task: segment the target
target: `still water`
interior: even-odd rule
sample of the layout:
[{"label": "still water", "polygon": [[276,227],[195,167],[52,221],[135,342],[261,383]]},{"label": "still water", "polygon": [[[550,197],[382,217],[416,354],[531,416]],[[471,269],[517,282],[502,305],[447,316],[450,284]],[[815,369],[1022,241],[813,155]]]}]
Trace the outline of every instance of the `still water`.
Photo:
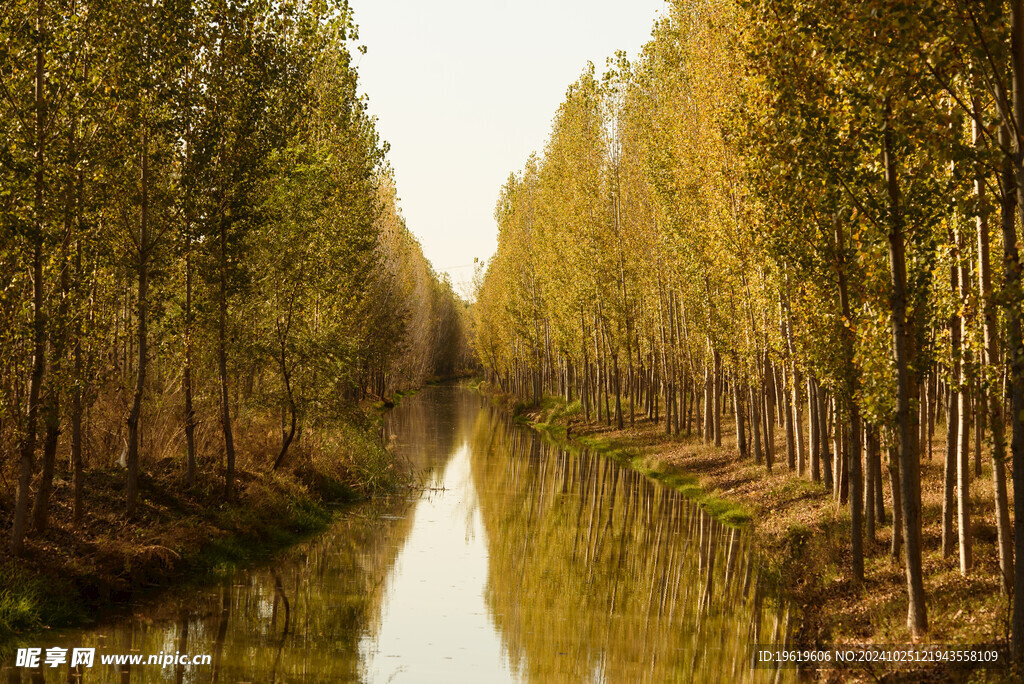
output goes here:
[{"label": "still water", "polygon": [[[353,507],[327,532],[280,555],[270,564],[240,570],[218,585],[172,591],[115,622],[87,630],[52,632],[37,636],[29,646],[49,647],[96,649],[93,667],[4,668],[7,682],[541,682],[715,682],[774,681],[789,674],[749,668],[750,645],[782,640],[789,622],[788,608],[765,590],[747,534],[712,521],[685,498],[604,457],[552,448],[531,430],[514,424],[467,388],[437,385],[405,399],[388,417],[387,431],[394,451],[421,472],[423,492]],[[209,655],[209,664],[103,665],[102,655]]]}]

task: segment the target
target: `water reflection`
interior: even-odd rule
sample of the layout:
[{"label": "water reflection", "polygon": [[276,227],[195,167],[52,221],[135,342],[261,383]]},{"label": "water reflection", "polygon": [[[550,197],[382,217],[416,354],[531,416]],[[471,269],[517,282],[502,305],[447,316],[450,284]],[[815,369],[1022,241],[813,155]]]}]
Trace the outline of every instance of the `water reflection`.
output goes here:
[{"label": "water reflection", "polygon": [[[777,641],[786,632],[786,609],[762,589],[748,536],[711,520],[685,499],[604,458],[555,449],[486,406],[472,391],[436,386],[404,400],[390,415],[385,433],[395,451],[424,473],[425,492],[355,508],[325,534],[284,554],[269,566],[240,570],[218,585],[175,591],[121,619],[93,630],[38,634],[28,646],[96,647],[96,664],[90,668],[13,668],[13,655],[4,672],[7,682],[124,682],[573,681],[757,681],[775,678],[776,673],[748,669],[749,643]],[[209,665],[100,665],[101,654],[210,654]]]},{"label": "water reflection", "polygon": [[519,679],[540,682],[774,681],[776,672],[749,670],[749,645],[761,639],[771,643],[784,633],[788,620],[779,603],[767,599],[758,580],[756,557],[749,548],[749,536],[713,520],[687,499],[610,460],[583,452],[570,453],[547,445],[527,431],[508,428],[506,419],[492,411],[481,411],[474,432],[473,465],[490,552],[487,599],[513,669]]},{"label": "water reflection", "polygon": [[427,387],[415,395],[402,399],[398,406],[387,414],[385,426],[385,439],[398,457],[409,462],[427,485],[437,486],[443,474],[443,469],[458,447],[467,443],[477,415],[484,406],[480,397],[470,390],[448,385]]},{"label": "water reflection", "polygon": [[[7,682],[333,682],[360,681],[362,669],[358,646],[361,635],[377,627],[385,579],[409,531],[409,500],[400,499],[360,507],[314,541],[296,547],[269,566],[239,570],[217,586],[183,588],[136,609],[130,616],[92,630],[51,632],[34,636],[28,646],[69,648],[96,648],[95,666],[69,673],[67,664],[59,668],[42,667],[34,671],[11,667],[13,655],[7,664]],[[211,655],[209,665],[102,665],[101,655],[138,654],[145,656],[177,653]]]},{"label": "water reflection", "polygon": [[469,449],[464,444],[449,461],[438,481],[444,491],[432,493],[416,506],[412,531],[395,564],[383,604],[380,629],[363,640],[366,681],[389,682],[445,683],[456,681],[492,682],[513,681],[502,652],[501,640],[488,613],[484,592],[488,571],[488,549],[479,508],[472,497],[473,488]]}]

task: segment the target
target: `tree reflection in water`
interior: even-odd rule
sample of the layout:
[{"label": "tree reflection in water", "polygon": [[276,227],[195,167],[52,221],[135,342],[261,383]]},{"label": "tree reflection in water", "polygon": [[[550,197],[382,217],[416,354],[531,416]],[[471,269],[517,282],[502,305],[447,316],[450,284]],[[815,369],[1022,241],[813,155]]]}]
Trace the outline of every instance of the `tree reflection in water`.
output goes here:
[{"label": "tree reflection in water", "polygon": [[689,499],[606,457],[552,447],[531,431],[516,426],[495,411],[480,411],[473,435],[473,470],[490,551],[487,601],[515,672],[523,680],[546,682],[775,681],[777,672],[749,669],[750,646],[766,634],[769,641],[783,640],[789,627],[786,605],[765,594],[748,534],[712,519]]}]

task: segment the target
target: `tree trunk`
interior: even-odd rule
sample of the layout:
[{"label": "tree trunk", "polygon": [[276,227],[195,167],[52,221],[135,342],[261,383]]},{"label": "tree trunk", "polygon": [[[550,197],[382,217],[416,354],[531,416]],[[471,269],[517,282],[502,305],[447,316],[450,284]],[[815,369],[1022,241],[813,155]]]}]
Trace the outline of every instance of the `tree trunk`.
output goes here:
[{"label": "tree trunk", "polygon": [[[977,224],[978,238],[979,282],[987,364],[993,371],[982,376],[980,401],[986,405],[990,430],[993,488],[1001,578],[1000,584],[1003,595],[1009,595],[1013,585],[1013,566],[1012,533],[1009,519],[1005,461],[1005,439],[1004,408],[998,386],[998,376],[1002,375],[1001,351],[999,345],[999,331],[992,299],[991,271],[988,226],[984,216],[979,216]],[[1012,163],[1006,158],[1001,176],[1001,223],[1004,235],[1015,231],[1016,193]],[[1001,125],[999,129],[1000,144],[1008,150],[1011,145],[1007,126]],[[979,198],[983,196],[984,183],[977,183]]]},{"label": "tree trunk", "polygon": [[590,363],[587,352],[587,331],[582,307],[580,311],[581,335],[581,341],[583,364],[582,368],[583,372],[582,396],[582,400],[585,422],[589,424],[591,419],[590,403],[591,399],[590,381],[591,373]]},{"label": "tree trunk", "polygon": [[829,442],[828,431],[827,402],[826,394],[821,384],[816,381],[817,408],[818,426],[818,436],[820,444],[819,450],[823,468],[823,476],[824,482],[827,487],[833,487],[833,482],[834,478],[831,458],[828,446]]},{"label": "tree trunk", "polygon": [[714,436],[713,419],[713,412],[714,402],[713,398],[714,390],[714,382],[712,370],[710,365],[705,365],[705,371],[704,394],[704,412],[703,443],[707,444],[713,441]]},{"label": "tree trunk", "polygon": [[845,418],[842,412],[837,398],[833,398],[833,413],[834,419],[833,442],[833,465],[835,484],[833,493],[836,500],[843,505],[848,504],[848,461],[845,443],[847,435],[842,422]]},{"label": "tree trunk", "polygon": [[877,524],[884,524],[886,520],[884,501],[883,473],[881,459],[881,452],[880,439],[877,427],[874,432],[870,437],[874,440],[875,458],[874,472],[875,474],[875,516]]},{"label": "tree trunk", "polygon": [[805,448],[803,422],[801,389],[804,383],[800,373],[794,364],[792,370],[792,401],[793,421],[795,434],[797,465],[797,473],[801,478],[805,475],[807,468],[807,456]]},{"label": "tree trunk", "polygon": [[[792,472],[796,469],[796,453],[795,434],[793,417],[795,408],[792,404],[791,395],[796,395],[796,390],[794,389],[789,393],[784,385],[780,388],[782,396],[782,401],[780,402],[784,408],[784,427],[786,435],[787,468]],[[792,384],[792,377],[783,369],[784,384]]]},{"label": "tree trunk", "polygon": [[761,441],[761,422],[759,406],[760,403],[754,389],[753,385],[748,385],[748,395],[750,403],[751,417],[750,423],[751,427],[752,447],[754,462],[756,464],[761,464],[763,460]]},{"label": "tree trunk", "polygon": [[128,516],[134,515],[137,509],[139,480],[139,425],[146,378],[148,337],[147,330],[148,300],[148,252],[149,248],[148,201],[149,182],[148,171],[149,158],[148,149],[148,131],[144,126],[142,138],[142,166],[140,228],[138,247],[137,276],[138,295],[137,304],[137,329],[138,351],[136,374],[136,383],[132,407],[128,417],[126,512]]},{"label": "tree trunk", "polygon": [[616,428],[622,430],[624,426],[623,415],[621,403],[621,386],[620,373],[618,361],[618,352],[612,354],[613,369],[614,377],[615,409],[615,414]]},{"label": "tree trunk", "polygon": [[859,385],[858,373],[854,360],[854,343],[852,325],[853,321],[848,292],[846,246],[841,220],[836,220],[835,227],[836,259],[840,305],[844,320],[850,323],[841,326],[840,334],[843,347],[845,384],[844,409],[849,416],[848,461],[848,485],[850,489],[848,498],[850,509],[851,527],[852,573],[855,583],[863,582],[864,570],[862,528],[862,508],[863,500],[861,466],[862,450],[861,419],[856,397]]},{"label": "tree trunk", "polygon": [[[963,354],[958,367],[956,400],[958,405],[957,450],[957,481],[959,556],[961,573],[966,576],[972,565],[972,536],[970,517],[970,469],[969,450],[971,416],[970,411],[969,381],[967,377],[968,348],[962,344],[961,349]],[[959,274],[958,304],[957,309],[962,311],[969,294],[968,268],[963,252],[963,232],[957,229],[955,235]],[[961,312],[960,317],[961,332],[966,329],[967,322]]]},{"label": "tree trunk", "polygon": [[903,525],[899,467],[898,460],[893,457],[892,450],[889,454],[889,476],[890,490],[893,502],[893,519],[890,555],[895,559],[899,560],[901,556],[903,533]]},{"label": "tree trunk", "polygon": [[44,0],[38,0],[35,30],[39,38],[36,50],[34,93],[35,97],[35,120],[34,143],[35,147],[34,198],[34,230],[32,250],[33,332],[33,359],[26,410],[25,430],[21,442],[18,487],[12,526],[11,553],[15,556],[22,555],[24,548],[24,538],[28,516],[36,443],[40,393],[46,369],[46,318],[44,309],[43,254],[44,219],[43,215],[44,171],[45,74],[44,67],[45,48],[42,40],[43,28]]},{"label": "tree trunk", "polygon": [[[953,554],[953,525],[955,505],[955,495],[957,464],[957,432],[959,425],[959,405],[956,392],[950,392],[948,396],[946,436],[946,452],[944,466],[944,479],[942,513],[942,553],[945,558]],[[960,354],[961,336],[960,319],[955,310],[950,318],[949,323],[951,349],[950,372],[954,379],[960,376]],[[950,267],[950,286],[955,294],[958,290],[958,271],[954,263]]]},{"label": "tree trunk", "polygon": [[[1021,265],[1017,245],[1018,238],[1014,224],[1003,221],[1005,307],[1007,336],[1008,386],[1010,398],[1012,477],[1015,494],[1024,492],[1024,342],[1022,338],[1022,318],[1024,314],[1024,297],[1021,293]],[[1024,119],[1024,0],[1012,0],[1011,5],[1011,41],[1013,80],[1013,118],[1018,128],[1013,136],[1013,161],[1018,211],[1024,219],[1024,152],[1020,128]],[[1014,596],[1024,598],[1024,496],[1015,495],[1014,508],[1014,527],[1015,549]],[[1011,638],[1013,657],[1019,664],[1024,658],[1024,600],[1017,599],[1013,604],[1011,623]]]},{"label": "tree trunk", "polygon": [[[980,381],[976,374],[972,381],[971,400],[971,414],[973,418],[974,466],[974,477],[980,478],[982,474],[982,464],[983,442],[987,428],[986,414],[980,387]],[[979,355],[977,368],[979,373],[985,362]]]},{"label": "tree trunk", "polygon": [[896,403],[897,449],[899,466],[908,595],[908,628],[914,637],[922,635],[927,631],[927,616],[923,583],[921,539],[919,468],[919,446],[917,442],[917,416],[918,384],[915,316],[908,309],[907,279],[903,221],[901,213],[898,176],[893,147],[893,134],[888,117],[890,107],[886,104],[886,119],[883,140],[883,159],[889,204],[889,251],[891,271],[891,308],[893,335],[894,358],[897,370],[897,399]]},{"label": "tree trunk", "polygon": [[20,556],[24,548],[24,538],[28,516],[31,481],[34,469],[34,458],[36,442],[40,391],[45,371],[45,335],[46,323],[43,311],[42,226],[37,224],[38,235],[33,251],[33,369],[30,381],[26,413],[26,426],[20,447],[20,463],[17,496],[15,506],[10,549],[13,556]]},{"label": "tree trunk", "polygon": [[[629,418],[631,427],[635,427],[635,407],[637,403],[637,384],[632,353],[632,342],[629,333],[627,333],[627,347],[626,351],[628,366],[627,370],[629,405]],[[571,401],[571,397],[566,398],[567,403]]]},{"label": "tree trunk", "polygon": [[732,389],[736,430],[737,450],[741,458],[746,458],[747,454],[747,447],[744,423],[744,415],[742,394],[739,383],[735,377],[731,383]]},{"label": "tree trunk", "polygon": [[714,405],[713,425],[714,433],[714,445],[719,448],[722,444],[722,433],[721,429],[722,415],[722,403],[721,399],[723,382],[721,357],[719,352],[716,348],[713,353],[714,375],[713,393]]},{"label": "tree trunk", "polygon": [[928,372],[922,385],[921,408],[920,443],[924,458],[931,462],[932,456],[931,451],[928,447],[929,441],[929,434],[930,424],[929,417],[931,409],[932,399],[930,375]]},{"label": "tree trunk", "polygon": [[796,349],[789,293],[789,281],[787,275],[786,284],[786,291],[784,299],[786,323],[786,341],[790,363],[789,368],[791,376],[791,402],[792,420],[795,442],[797,476],[804,477],[807,463],[805,454],[800,391],[803,382],[796,363]]},{"label": "tree trunk", "polygon": [[[763,414],[765,462],[768,472],[772,471],[774,463],[774,419],[769,389],[767,385],[762,385],[763,393],[764,407]],[[766,376],[770,374],[770,367],[766,365]]]},{"label": "tree trunk", "polygon": [[[295,434],[297,418],[297,412],[291,385],[291,376],[287,366],[286,351],[286,337],[281,341],[279,361],[286,392],[287,405],[290,411],[290,427],[288,432],[283,437],[281,449],[278,455],[273,462],[273,470],[277,470],[280,466],[285,456]],[[289,313],[289,321],[290,323],[291,313]]]},{"label": "tree trunk", "polygon": [[926,435],[927,441],[925,447],[926,458],[931,462],[933,455],[933,442],[937,415],[939,408],[936,401],[937,396],[938,382],[937,374],[933,372],[930,375],[926,384],[927,418]]},{"label": "tree trunk", "polygon": [[809,446],[809,465],[812,482],[821,482],[820,461],[820,447],[818,433],[818,408],[814,378],[809,376],[806,382],[807,386],[808,408]]},{"label": "tree trunk", "polygon": [[[33,524],[36,532],[42,533],[48,528],[49,508],[60,428],[60,388],[51,382],[43,410],[43,420],[46,429],[43,444],[43,454],[42,471],[32,512]],[[62,363],[65,346],[67,304],[70,294],[70,280],[68,270],[67,242],[70,237],[70,207],[66,219],[66,235],[61,247],[61,298],[56,317],[58,329],[51,325],[51,366]]]},{"label": "tree trunk", "polygon": [[[183,388],[184,396],[184,428],[186,439],[186,483],[190,488],[195,482],[196,457],[195,440],[195,414],[193,404],[192,369],[193,320],[192,303],[192,247],[193,239],[191,231],[191,208],[190,195],[186,186],[184,214],[184,237],[187,242],[185,256],[185,285],[184,346]],[[188,167],[191,159],[191,144],[186,138],[185,149],[185,160]],[[186,137],[191,133],[190,123],[186,128]]]},{"label": "tree trunk", "polygon": [[865,436],[864,440],[865,448],[865,472],[864,481],[865,485],[864,500],[865,535],[868,541],[873,544],[876,536],[875,523],[875,486],[876,480],[874,468],[878,445],[873,439],[873,427],[865,426]]},{"label": "tree trunk", "polygon": [[[71,429],[71,462],[73,474],[73,522],[76,526],[81,522],[84,512],[84,497],[83,442],[82,421],[84,405],[85,385],[82,356],[82,327],[79,315],[75,316],[73,358],[75,383],[72,390],[70,415]],[[80,281],[82,277],[81,252],[81,244],[77,244],[75,257],[76,279]],[[79,178],[78,222],[81,226],[81,172]]]},{"label": "tree trunk", "polygon": [[187,454],[186,473],[186,484],[191,487],[195,482],[196,457],[195,442],[195,414],[193,404],[192,369],[192,273],[191,262],[191,244],[186,255],[185,270],[186,289],[185,310],[183,387],[184,395],[184,428],[186,439]]},{"label": "tree trunk", "polygon": [[225,499],[229,502],[234,501],[234,482],[235,454],[230,413],[227,363],[227,218],[221,217],[219,223],[219,262],[218,343],[218,365],[220,385],[221,422],[225,448],[226,465],[225,478]]},{"label": "tree trunk", "polygon": [[[64,234],[59,251],[60,272],[59,276],[60,294],[55,324],[50,326],[51,350],[51,366],[63,365],[69,330],[68,319],[68,307],[71,296],[71,282],[69,249],[75,220],[75,175],[69,173],[65,182],[64,203]],[[43,414],[46,430],[43,447],[43,463],[41,477],[33,510],[33,522],[36,531],[41,533],[48,528],[49,508],[60,428],[60,414],[61,388],[55,385],[50,388]],[[69,166],[75,166],[75,127],[73,123],[68,128],[67,143]]]}]

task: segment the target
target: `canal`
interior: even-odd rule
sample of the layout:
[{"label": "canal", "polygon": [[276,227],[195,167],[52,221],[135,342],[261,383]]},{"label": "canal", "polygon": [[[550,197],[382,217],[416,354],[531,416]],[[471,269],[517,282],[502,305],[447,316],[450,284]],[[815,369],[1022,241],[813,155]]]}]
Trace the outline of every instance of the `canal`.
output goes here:
[{"label": "canal", "polygon": [[[406,398],[387,417],[385,431],[393,452],[416,469],[422,486],[411,493],[352,507],[323,535],[285,551],[267,564],[237,570],[215,585],[171,589],[111,623],[84,630],[55,630],[32,638],[38,648],[96,649],[92,667],[7,668],[7,682],[544,682],[774,682],[781,673],[749,668],[751,644],[779,642],[789,623],[788,608],[766,588],[748,533],[713,520],[686,498],[603,456],[549,446],[536,432],[516,424],[467,388],[442,384]],[[168,664],[102,664],[102,656],[156,656]],[[183,665],[181,655],[210,661]]]}]

